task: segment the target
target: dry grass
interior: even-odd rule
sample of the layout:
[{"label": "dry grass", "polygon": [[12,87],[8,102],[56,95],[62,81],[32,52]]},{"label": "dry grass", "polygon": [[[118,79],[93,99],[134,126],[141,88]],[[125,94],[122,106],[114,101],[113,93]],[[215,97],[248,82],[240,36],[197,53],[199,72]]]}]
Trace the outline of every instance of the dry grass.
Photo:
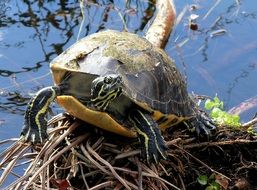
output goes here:
[{"label": "dry grass", "polygon": [[[9,139],[13,143],[6,148],[4,152],[0,155],[1,162],[0,167],[3,171],[0,180],[0,184],[6,184],[9,177],[15,177],[6,189],[88,189],[92,190],[103,189],[150,189],[154,190],[158,189],[162,190],[177,189],[193,189],[197,187],[196,182],[197,175],[204,174],[209,175],[213,173],[218,177],[226,181],[228,184],[235,185],[237,180],[248,176],[250,181],[249,173],[253,170],[256,172],[257,164],[257,147],[256,149],[257,140],[244,132],[236,132],[225,130],[221,130],[213,141],[200,143],[194,138],[187,134],[186,130],[179,128],[164,135],[169,148],[167,160],[163,160],[157,165],[148,165],[141,161],[139,145],[136,139],[129,139],[101,131],[96,131],[93,127],[74,119],[69,116],[61,116],[59,115],[52,120],[49,125],[51,126],[49,139],[42,147],[38,146],[33,147],[29,144],[24,144],[18,139]],[[17,174],[14,169],[18,167],[26,169],[23,174]],[[227,158],[234,162],[230,166],[226,165]],[[8,143],[8,141],[2,141],[1,145]],[[250,151],[252,156],[246,153]]]}]

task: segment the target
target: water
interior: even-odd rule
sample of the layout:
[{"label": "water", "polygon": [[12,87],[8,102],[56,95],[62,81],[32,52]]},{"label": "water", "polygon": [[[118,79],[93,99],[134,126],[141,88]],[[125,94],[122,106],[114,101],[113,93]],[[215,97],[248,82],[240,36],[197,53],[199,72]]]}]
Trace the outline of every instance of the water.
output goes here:
[{"label": "water", "polygon": [[[213,97],[216,93],[225,103],[226,109],[230,109],[241,102],[257,95],[257,39],[256,35],[257,31],[257,2],[248,0],[241,1],[239,6],[236,0],[221,1],[215,8],[215,1],[191,0],[185,1],[175,0],[178,16],[188,5],[197,4],[197,10],[187,10],[173,32],[165,49],[168,54],[174,59],[182,73],[187,77],[189,92]],[[38,89],[53,84],[49,68],[49,62],[64,50],[76,41],[82,19],[79,3],[75,1],[43,1],[0,0],[0,7],[0,135],[0,139],[12,137],[18,137],[23,123],[23,114],[29,99]],[[148,27],[147,21],[152,18],[154,7],[146,1],[130,0],[126,6],[124,1],[117,1],[100,0],[96,1],[89,1],[91,5],[85,6],[85,21],[80,36],[85,36],[107,28],[110,29],[123,30],[124,26],[120,14],[122,15],[129,31],[143,35],[145,26]],[[199,30],[195,31],[189,29],[189,23],[188,19],[190,14],[200,15],[196,20]],[[242,120],[247,121],[253,116],[257,109],[255,107],[242,114]],[[225,34],[211,38],[213,32],[220,29],[225,30]],[[58,106],[54,105],[56,113],[62,111]],[[213,6],[212,12],[208,12]]]},{"label": "water", "polygon": [[[257,96],[257,35],[257,2],[250,0],[241,1],[239,6],[236,0],[221,1],[209,14],[208,12],[215,4],[215,0],[189,0],[185,1],[175,0],[178,15],[192,4],[196,4],[197,9],[193,11],[187,10],[173,32],[165,49],[168,54],[175,60],[179,69],[187,78],[189,92],[213,97],[216,93],[224,101],[227,110],[252,97]],[[64,50],[76,41],[82,19],[80,8],[77,1],[32,0],[28,1],[22,0],[0,0],[0,140],[12,137],[18,137],[23,123],[23,117],[26,106],[31,95],[41,88],[53,84],[49,68],[49,62]],[[114,6],[111,0],[91,1],[90,5],[85,7],[85,22],[80,37],[97,32],[106,28],[120,30],[125,29],[119,14],[123,15],[129,31],[143,35],[145,26],[148,27],[147,21],[152,18],[154,7],[145,0],[141,1],[131,0],[126,7],[124,1],[114,0]],[[196,21],[199,31],[190,31],[188,18],[192,14],[200,15]],[[241,115],[242,121],[248,121],[256,112],[256,106]],[[220,29],[227,30],[225,34],[211,38],[212,33]],[[55,112],[62,112],[58,106],[54,104]],[[9,178],[8,183],[13,180]]]}]

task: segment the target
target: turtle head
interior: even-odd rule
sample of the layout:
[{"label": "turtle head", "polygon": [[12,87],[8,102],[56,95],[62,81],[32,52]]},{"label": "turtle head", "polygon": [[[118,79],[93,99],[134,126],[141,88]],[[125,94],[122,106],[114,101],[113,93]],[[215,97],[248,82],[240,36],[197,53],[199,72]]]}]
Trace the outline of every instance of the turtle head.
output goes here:
[{"label": "turtle head", "polygon": [[121,88],[122,82],[122,77],[119,75],[115,74],[111,74],[109,75],[98,77],[94,80],[92,82],[91,93],[92,97],[91,101],[94,107],[95,107],[100,110],[105,110],[111,101],[112,101],[121,94],[122,90],[122,86]]}]

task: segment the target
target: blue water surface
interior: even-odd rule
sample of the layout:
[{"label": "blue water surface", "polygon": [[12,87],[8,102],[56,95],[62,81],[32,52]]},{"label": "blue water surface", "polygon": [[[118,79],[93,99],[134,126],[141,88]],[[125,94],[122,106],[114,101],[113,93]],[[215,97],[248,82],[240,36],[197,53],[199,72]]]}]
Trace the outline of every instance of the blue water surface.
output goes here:
[{"label": "blue water surface", "polygon": [[[174,60],[180,70],[186,78],[189,92],[213,97],[217,94],[224,102],[227,110],[252,97],[257,97],[257,1],[249,0],[228,0],[224,1],[208,0],[174,0],[179,20],[169,40],[165,50]],[[53,84],[49,68],[49,62],[77,40],[82,20],[82,16],[79,2],[75,0],[60,1],[48,0],[32,0],[28,1],[22,0],[0,0],[0,140],[13,137],[18,137],[23,125],[24,112],[30,97],[39,89]],[[100,0],[96,1],[90,1],[83,7],[85,19],[79,38],[106,29],[114,29],[122,31],[124,27],[121,17],[122,16],[129,31],[137,34],[143,35],[153,17],[154,6],[145,0],[139,1]],[[256,105],[241,114],[242,121],[249,121],[257,111]],[[196,31],[190,29],[190,17],[193,13],[199,17],[194,22],[199,26]],[[62,112],[61,108],[57,105],[53,105],[55,113]],[[212,37],[218,29],[225,32],[221,35]],[[6,183],[12,182],[11,177]]]},{"label": "blue water surface", "polygon": [[[257,96],[257,34],[257,2],[248,0],[237,1],[233,0],[220,1],[215,7],[216,0],[207,1],[201,0],[196,1],[190,0],[185,1],[175,0],[177,15],[182,15],[172,33],[165,50],[175,61],[179,69],[187,79],[189,92],[214,97],[216,93],[224,102],[227,110],[252,97]],[[72,44],[76,42],[79,32],[79,28],[82,22],[82,18],[79,1],[45,1],[1,0],[0,5],[0,105],[0,139],[12,137],[18,137],[23,123],[24,111],[30,97],[39,89],[53,84],[49,68],[49,62],[55,57]],[[84,5],[85,21],[79,38],[106,29],[124,30],[124,26],[120,15],[122,16],[129,31],[143,35],[148,25],[147,21],[152,19],[154,7],[146,1],[130,0],[126,6],[125,1],[103,1],[88,1],[89,5]],[[194,22],[199,26],[197,31],[191,31],[189,19],[192,14],[200,16]],[[242,121],[248,121],[257,110],[256,106],[242,114]],[[212,38],[212,33],[221,29],[226,33]],[[59,112],[63,111],[55,104],[54,111]]]}]

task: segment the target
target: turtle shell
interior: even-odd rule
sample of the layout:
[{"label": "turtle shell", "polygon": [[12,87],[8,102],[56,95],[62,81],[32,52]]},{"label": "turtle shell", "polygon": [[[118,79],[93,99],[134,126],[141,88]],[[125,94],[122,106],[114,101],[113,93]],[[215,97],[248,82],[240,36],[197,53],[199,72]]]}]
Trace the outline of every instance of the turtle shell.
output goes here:
[{"label": "turtle shell", "polygon": [[[118,74],[122,76],[125,94],[128,97],[143,108],[152,111],[154,119],[159,123],[162,129],[166,128],[181,121],[191,117],[194,113],[194,105],[187,92],[186,83],[174,63],[162,49],[156,47],[144,38],[131,33],[109,30],[97,33],[84,38],[77,42],[52,61],[50,65],[53,75],[54,80],[57,85],[61,84],[66,73],[69,72],[78,77],[70,86],[70,93],[73,97],[86,97],[90,96],[90,85],[92,80],[97,76],[104,76],[108,74]],[[63,97],[58,97],[58,102],[76,117],[80,114],[73,111],[78,110],[78,102],[68,103],[72,97],[68,100]],[[115,120],[115,116],[106,114],[105,118],[110,117]],[[92,113],[91,117],[102,114],[98,112]],[[83,115],[78,118],[88,121]],[[95,124],[94,118],[90,123]],[[89,75],[80,75],[85,73]],[[117,128],[112,130],[116,132]]]}]

